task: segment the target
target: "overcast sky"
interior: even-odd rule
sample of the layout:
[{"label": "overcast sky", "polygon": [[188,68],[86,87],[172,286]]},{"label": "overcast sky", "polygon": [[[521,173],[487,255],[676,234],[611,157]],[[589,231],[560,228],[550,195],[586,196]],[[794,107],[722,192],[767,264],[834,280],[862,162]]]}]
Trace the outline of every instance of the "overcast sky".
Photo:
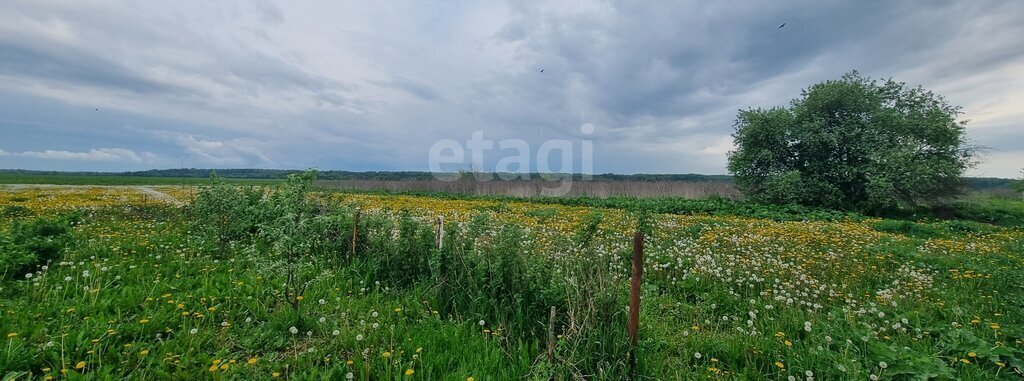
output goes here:
[{"label": "overcast sky", "polygon": [[[594,172],[725,174],[726,152],[731,149],[732,123],[738,109],[786,104],[805,87],[855,69],[871,77],[889,77],[933,90],[965,109],[971,142],[991,148],[972,176],[1019,177],[1024,157],[1024,1],[653,1],[446,1],[430,4],[420,1],[91,1],[3,0],[0,13],[0,168],[75,170],[127,170],[187,167],[317,168],[352,170],[427,170],[429,148],[440,139],[468,140],[474,131],[483,131],[485,139],[524,139],[535,153],[543,141],[562,138],[573,143],[577,157],[584,138],[593,145]],[[483,169],[493,170],[496,161],[514,151],[494,152],[484,157]],[[580,125],[593,124],[595,132],[583,135]]]}]

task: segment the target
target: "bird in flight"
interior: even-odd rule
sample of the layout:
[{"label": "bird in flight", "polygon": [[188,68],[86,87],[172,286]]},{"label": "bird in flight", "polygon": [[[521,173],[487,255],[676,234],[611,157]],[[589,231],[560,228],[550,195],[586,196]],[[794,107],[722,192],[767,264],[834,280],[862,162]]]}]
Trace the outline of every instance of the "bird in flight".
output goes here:
[{"label": "bird in flight", "polygon": [[782,24],[777,28],[783,28],[786,24],[787,23],[784,23]]},{"label": "bird in flight", "polygon": [[539,69],[541,70],[538,72],[542,73],[546,70],[543,69]]}]

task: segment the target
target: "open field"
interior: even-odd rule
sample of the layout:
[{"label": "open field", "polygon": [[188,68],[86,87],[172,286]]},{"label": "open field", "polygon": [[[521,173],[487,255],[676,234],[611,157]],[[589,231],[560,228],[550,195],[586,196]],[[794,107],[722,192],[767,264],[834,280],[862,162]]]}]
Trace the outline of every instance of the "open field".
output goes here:
[{"label": "open field", "polygon": [[[540,180],[512,181],[462,181],[416,180],[387,181],[379,180],[323,180],[316,182],[318,186],[328,189],[349,190],[378,190],[394,192],[407,192],[414,191],[456,193],[483,196],[501,196],[530,197],[543,196],[557,191],[559,183]],[[601,198],[621,196],[646,198],[669,197],[696,198],[719,197],[735,199],[740,198],[740,194],[731,183],[722,181],[574,181],[571,187],[557,195],[568,197],[584,196]]]},{"label": "open field", "polygon": [[[0,347],[0,371],[33,378],[322,379],[458,380],[559,379],[625,379],[630,373],[626,324],[631,235],[639,228],[647,232],[636,373],[643,379],[793,379],[808,380],[950,378],[973,380],[1020,379],[1024,348],[1024,230],[963,221],[920,223],[839,215],[810,215],[805,222],[791,211],[734,209],[746,217],[724,213],[634,214],[629,206],[605,207],[480,198],[470,199],[355,193],[296,193],[311,204],[308,218],[286,213],[284,222],[272,215],[289,202],[288,191],[247,193],[225,185],[207,190],[212,200],[235,200],[240,208],[218,212],[224,216],[247,216],[235,232],[201,219],[202,207],[177,207],[152,191],[186,202],[204,202],[193,187],[0,187],[0,254],[30,251],[50,259],[18,267],[6,257],[0,287],[0,331],[7,343]],[[556,306],[552,359],[546,355],[550,306]],[[443,246],[437,249],[435,220],[444,216]],[[356,207],[360,213],[355,251],[351,251]]]}]

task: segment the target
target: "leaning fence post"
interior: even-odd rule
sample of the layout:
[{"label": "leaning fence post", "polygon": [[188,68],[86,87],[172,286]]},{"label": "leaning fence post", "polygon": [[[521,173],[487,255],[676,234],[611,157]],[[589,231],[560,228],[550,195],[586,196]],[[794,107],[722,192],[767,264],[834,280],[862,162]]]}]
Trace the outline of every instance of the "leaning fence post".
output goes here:
[{"label": "leaning fence post", "polygon": [[551,306],[549,323],[548,328],[548,335],[547,356],[550,363],[554,364],[554,356],[555,342],[554,327],[556,316],[556,306]]},{"label": "leaning fence post", "polygon": [[358,236],[358,228],[360,216],[360,209],[356,207],[355,211],[353,229],[351,247],[351,255],[354,256],[356,252]]},{"label": "leaning fence post", "polygon": [[436,241],[436,246],[439,250],[442,249],[443,244],[444,232],[444,223],[443,216],[439,215],[436,220],[436,229],[437,229],[435,237]]},{"label": "leaning fence post", "polygon": [[634,235],[632,257],[631,287],[630,292],[630,304],[628,326],[628,332],[631,342],[630,368],[635,370],[638,342],[638,330],[640,301],[641,281],[643,261],[643,254],[644,234],[638,231]]}]

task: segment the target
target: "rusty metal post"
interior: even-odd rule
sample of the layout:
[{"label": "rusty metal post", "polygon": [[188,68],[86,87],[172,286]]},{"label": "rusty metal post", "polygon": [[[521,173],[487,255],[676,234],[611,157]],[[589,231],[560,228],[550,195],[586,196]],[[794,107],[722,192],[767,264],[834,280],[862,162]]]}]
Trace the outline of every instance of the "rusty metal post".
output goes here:
[{"label": "rusty metal post", "polygon": [[555,337],[554,330],[554,326],[556,318],[556,306],[551,306],[549,323],[548,328],[548,337],[547,356],[550,363],[554,363]]},{"label": "rusty metal post", "polygon": [[354,221],[352,237],[351,248],[351,254],[354,258],[356,252],[358,236],[358,228],[360,216],[360,209],[356,208],[354,217]]},{"label": "rusty metal post", "polygon": [[628,332],[632,345],[630,359],[630,365],[631,369],[635,369],[638,341],[639,309],[640,305],[641,280],[643,269],[643,256],[644,234],[638,231],[634,235],[633,243],[632,262],[629,317],[628,324]]}]

